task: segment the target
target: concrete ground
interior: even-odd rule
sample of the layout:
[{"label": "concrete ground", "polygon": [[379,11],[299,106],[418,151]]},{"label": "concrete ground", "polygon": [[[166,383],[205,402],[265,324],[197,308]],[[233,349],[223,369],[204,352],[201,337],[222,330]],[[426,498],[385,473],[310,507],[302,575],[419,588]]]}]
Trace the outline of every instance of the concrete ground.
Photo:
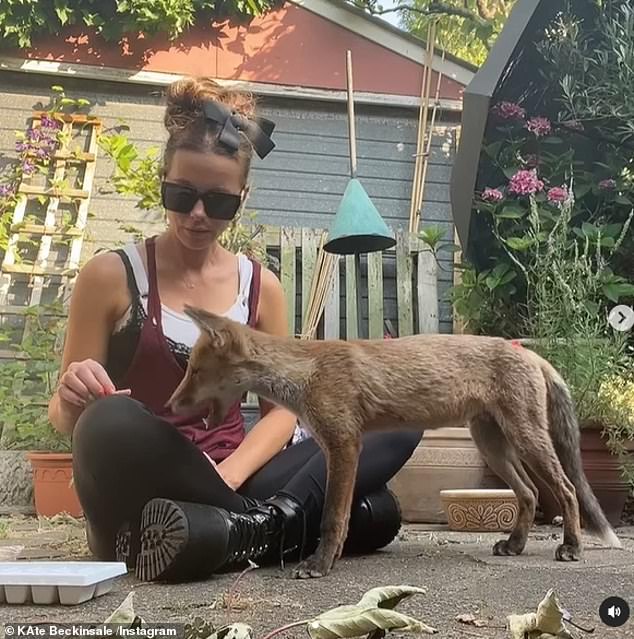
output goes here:
[{"label": "concrete ground", "polygon": [[[118,579],[111,593],[75,607],[21,605],[17,606],[0,605],[0,622],[36,623],[50,621],[101,623],[134,590],[135,611],[149,623],[186,622],[200,616],[217,627],[236,620],[251,625],[257,638],[284,624],[311,617],[340,604],[355,604],[365,591],[378,586],[408,584],[426,588],[426,595],[416,595],[402,602],[397,609],[439,629],[438,637],[450,639],[501,639],[511,637],[505,627],[507,615],[534,611],[548,589],[554,588],[562,605],[571,612],[578,625],[595,628],[596,639],[634,638],[634,619],[616,630],[602,624],[597,608],[605,597],[617,595],[629,601],[634,613],[634,527],[623,527],[617,531],[625,547],[621,550],[605,550],[589,536],[583,561],[567,564],[555,562],[553,556],[562,529],[541,526],[534,528],[524,555],[510,558],[493,557],[490,549],[500,534],[468,534],[451,532],[441,526],[421,526],[405,525],[398,539],[386,549],[371,556],[341,559],[329,576],[318,580],[294,581],[276,567],[252,570],[239,581],[231,603],[227,596],[237,575],[217,576],[203,582],[174,585],[142,583],[130,575]],[[45,560],[90,559],[81,522],[66,519],[40,520],[26,517],[0,518],[0,560],[10,557],[12,546],[23,546],[19,559]],[[461,623],[455,618],[466,613],[485,623],[485,628]],[[300,626],[280,636],[292,638],[306,636],[306,629]],[[582,632],[572,629],[574,636],[584,636]]]}]

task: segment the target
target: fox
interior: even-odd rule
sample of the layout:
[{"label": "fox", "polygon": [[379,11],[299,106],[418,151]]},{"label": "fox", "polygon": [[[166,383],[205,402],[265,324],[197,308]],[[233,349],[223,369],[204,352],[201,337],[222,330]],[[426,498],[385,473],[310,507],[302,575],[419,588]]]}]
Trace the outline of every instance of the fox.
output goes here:
[{"label": "fox", "polygon": [[322,578],[330,573],[341,556],[347,533],[363,432],[408,429],[418,431],[468,424],[472,438],[487,465],[513,490],[518,502],[518,519],[508,538],[497,541],[492,549],[495,556],[519,555],[524,551],[536,509],[538,491],[525,467],[530,468],[552,488],[563,515],[563,539],[554,552],[556,561],[578,561],[582,557],[581,516],[587,531],[601,539],[609,548],[622,546],[595,497],[583,470],[580,452],[580,431],[571,392],[561,375],[550,363],[524,344],[496,336],[433,333],[403,336],[392,339],[300,340],[290,336],[271,335],[188,304],[184,310],[201,331],[192,349],[183,379],[166,404],[176,415],[209,408],[210,426],[221,423],[231,405],[249,391],[296,414],[324,453],[327,470],[325,498],[321,519],[319,542],[313,553],[294,567],[293,578]]}]

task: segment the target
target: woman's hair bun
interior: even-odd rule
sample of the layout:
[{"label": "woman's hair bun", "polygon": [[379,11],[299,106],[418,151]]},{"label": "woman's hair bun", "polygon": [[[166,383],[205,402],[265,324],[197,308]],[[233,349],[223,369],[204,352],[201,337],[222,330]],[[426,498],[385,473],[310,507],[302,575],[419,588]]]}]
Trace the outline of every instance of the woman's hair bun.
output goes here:
[{"label": "woman's hair bun", "polygon": [[225,105],[230,109],[247,117],[252,117],[255,112],[255,99],[248,93],[223,87],[210,78],[203,77],[180,79],[167,87],[167,106],[164,119],[165,126],[170,134],[188,127],[202,117],[202,106],[204,101],[211,100],[219,102]]}]

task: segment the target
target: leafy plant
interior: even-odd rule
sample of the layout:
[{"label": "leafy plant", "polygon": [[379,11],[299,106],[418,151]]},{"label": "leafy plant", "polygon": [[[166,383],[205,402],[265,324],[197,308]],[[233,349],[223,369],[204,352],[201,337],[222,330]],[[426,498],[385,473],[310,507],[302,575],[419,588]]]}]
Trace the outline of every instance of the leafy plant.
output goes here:
[{"label": "leafy plant", "polygon": [[[4,362],[0,368],[0,412],[1,438],[3,447],[8,449],[62,451],[70,451],[70,439],[54,430],[48,419],[47,406],[56,384],[61,360],[61,344],[65,323],[65,316],[61,303],[28,307],[25,314],[26,334],[19,348],[15,350],[15,358]],[[9,343],[15,342],[15,335],[7,329],[0,331],[0,342]]]},{"label": "leafy plant", "polygon": [[[5,360],[0,368],[0,425],[2,446],[6,448],[66,451],[70,450],[70,440],[55,431],[49,423],[47,407],[55,386],[61,358],[60,344],[65,324],[65,313],[61,301],[27,307],[21,322],[24,332],[20,338],[20,328],[11,325],[6,318],[0,333],[0,341],[13,352],[14,356]],[[0,181],[0,251],[6,251],[10,234],[21,231],[19,227],[12,228],[14,210],[20,199],[19,188],[21,182],[28,182],[39,174],[44,174],[48,190],[63,192],[69,188],[67,181],[50,178],[50,165],[60,147],[66,141],[63,121],[64,113],[72,113],[90,104],[87,100],[68,97],[61,86],[53,86],[50,100],[41,118],[34,118],[25,132],[17,132],[15,146],[17,160],[7,165]],[[20,236],[20,245],[25,247],[38,245],[26,232]],[[58,226],[67,226],[73,223],[66,212],[61,212]],[[24,223],[40,223],[27,213]],[[14,254],[16,262],[22,262],[21,252],[17,249]],[[48,194],[38,198],[43,206],[48,200]]]},{"label": "leafy plant", "polygon": [[[611,329],[606,316],[598,307],[602,286],[602,275],[608,258],[597,246],[593,246],[587,236],[582,240],[572,235],[569,224],[573,206],[570,200],[563,205],[555,225],[545,233],[545,237],[524,267],[530,278],[528,313],[526,332],[534,338],[536,350],[556,367],[570,386],[577,412],[582,426],[604,425],[604,405],[598,394],[601,385],[610,375],[618,375],[629,364],[626,336]],[[539,207],[535,199],[531,197],[530,230],[528,236],[532,238],[542,233]],[[609,251],[619,249],[616,243]]]},{"label": "leafy plant", "polygon": [[598,392],[598,402],[601,408],[601,421],[608,448],[622,460],[622,473],[634,491],[634,458],[631,451],[631,446],[634,441],[634,367],[630,361],[625,370],[618,375],[614,374],[607,376],[600,385]]},{"label": "leafy plant", "polygon": [[0,32],[4,46],[26,48],[31,47],[35,38],[49,34],[60,36],[66,26],[79,25],[91,29],[107,41],[116,42],[129,35],[135,35],[140,32],[147,36],[164,33],[172,40],[187,32],[192,26],[230,17],[246,19],[261,15],[273,7],[276,3],[268,0],[234,0],[227,2],[215,0],[109,0],[0,0]]},{"label": "leafy plant", "polygon": [[117,192],[124,195],[137,197],[136,207],[145,210],[157,209],[161,205],[160,194],[160,163],[158,147],[151,147],[142,154],[134,143],[129,140],[128,136],[120,132],[113,133],[100,135],[99,141],[100,148],[114,161],[114,171],[110,179],[112,184]]}]

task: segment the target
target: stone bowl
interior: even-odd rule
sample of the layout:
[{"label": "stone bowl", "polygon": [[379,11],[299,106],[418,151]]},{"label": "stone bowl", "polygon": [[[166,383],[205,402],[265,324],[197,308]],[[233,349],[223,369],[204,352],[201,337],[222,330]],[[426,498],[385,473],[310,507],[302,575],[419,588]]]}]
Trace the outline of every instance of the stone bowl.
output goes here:
[{"label": "stone bowl", "polygon": [[513,529],[517,520],[519,509],[518,501],[513,491],[509,489],[454,489],[454,490],[440,490],[440,498],[447,516],[449,528],[454,531],[469,532],[507,532]]}]

